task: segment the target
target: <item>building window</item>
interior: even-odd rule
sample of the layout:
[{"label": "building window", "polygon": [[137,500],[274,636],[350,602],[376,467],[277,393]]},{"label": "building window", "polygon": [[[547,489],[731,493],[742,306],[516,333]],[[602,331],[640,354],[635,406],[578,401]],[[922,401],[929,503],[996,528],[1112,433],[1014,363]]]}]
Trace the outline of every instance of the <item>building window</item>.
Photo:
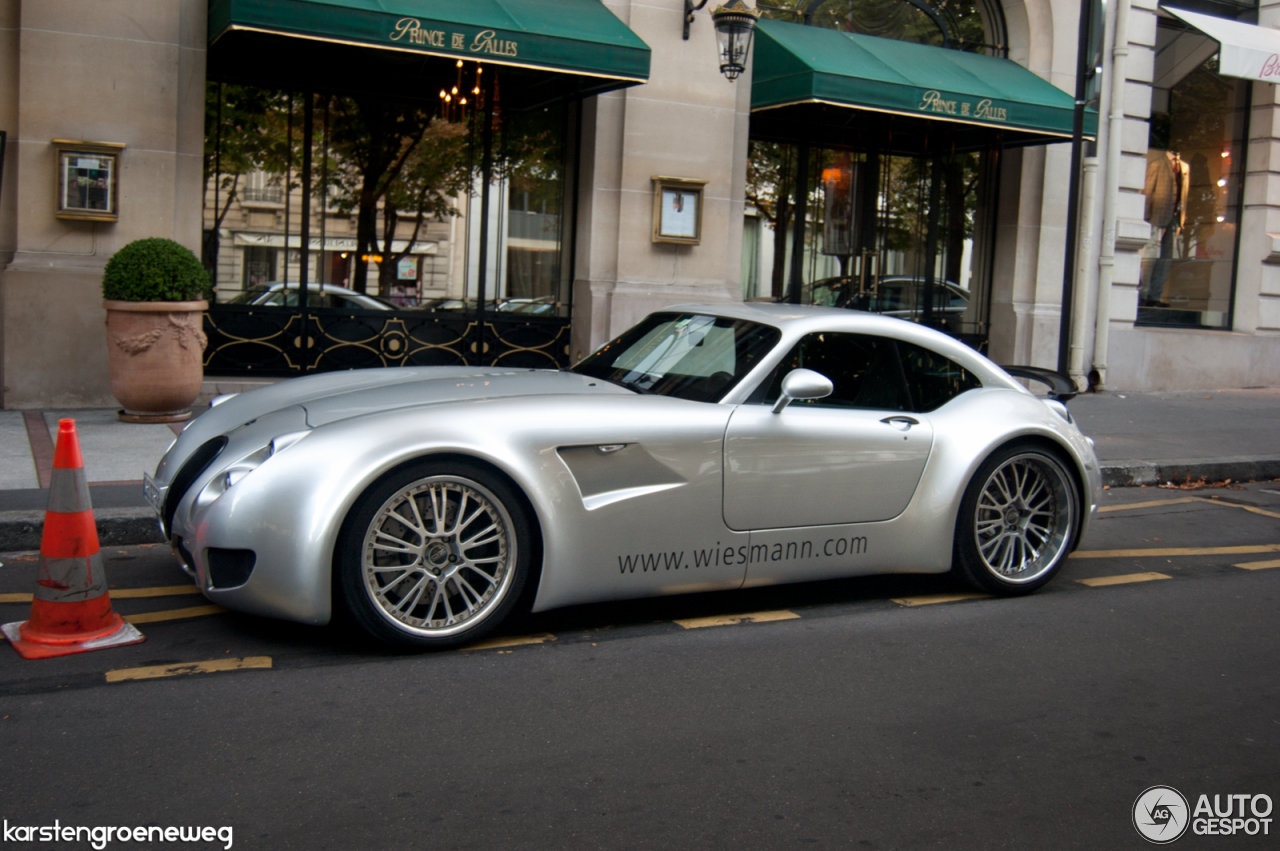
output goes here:
[{"label": "building window", "polygon": [[283,203],[283,191],[280,176],[274,176],[262,171],[252,171],[245,176],[245,185],[242,191],[242,200],[251,203],[271,203],[278,204]]},{"label": "building window", "polygon": [[243,283],[244,289],[277,281],[276,268],[277,249],[270,247],[252,246],[244,248]]},{"label": "building window", "polygon": [[1236,263],[1237,235],[1240,221],[1250,83],[1218,74],[1217,43],[1196,31],[1162,20],[1159,29],[1144,192],[1144,217],[1151,226],[1151,237],[1141,253],[1141,274],[1137,323],[1151,325],[1230,329]]}]

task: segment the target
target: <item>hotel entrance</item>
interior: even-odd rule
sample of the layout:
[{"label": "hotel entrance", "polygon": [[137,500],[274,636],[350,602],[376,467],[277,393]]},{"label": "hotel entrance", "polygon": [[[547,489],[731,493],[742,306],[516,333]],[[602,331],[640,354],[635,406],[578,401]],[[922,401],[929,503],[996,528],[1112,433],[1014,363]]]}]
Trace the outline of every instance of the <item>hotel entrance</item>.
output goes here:
[{"label": "hotel entrance", "polygon": [[597,0],[567,0],[554,9],[537,0],[510,0],[478,11],[398,0],[283,4],[269,0],[214,0],[210,3],[203,259],[214,280],[217,300],[207,315],[206,375],[277,376],[379,366],[449,365],[557,368],[568,364],[582,98],[646,81],[650,48]]},{"label": "hotel entrance", "polygon": [[[787,11],[771,9],[759,23],[753,81],[743,289],[746,298],[827,305],[873,311],[937,328],[983,350],[988,338],[1001,159],[1009,148],[1070,140],[1073,98],[1005,57],[1003,16],[997,3],[935,4],[922,0],[816,0]],[[1097,115],[1089,114],[1085,130],[1093,132]]]}]

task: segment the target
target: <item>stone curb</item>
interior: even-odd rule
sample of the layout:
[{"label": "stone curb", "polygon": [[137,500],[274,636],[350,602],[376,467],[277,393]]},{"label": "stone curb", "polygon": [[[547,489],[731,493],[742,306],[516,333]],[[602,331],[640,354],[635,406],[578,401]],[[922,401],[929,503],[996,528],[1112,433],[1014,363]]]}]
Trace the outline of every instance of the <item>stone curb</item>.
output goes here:
[{"label": "stone curb", "polygon": [[[1104,463],[1102,467],[1103,484],[1112,487],[1123,487],[1195,481],[1203,477],[1211,483],[1229,478],[1234,481],[1267,480],[1280,478],[1280,456],[1264,458],[1232,457],[1198,460],[1132,461]],[[104,547],[164,542],[159,530],[156,514],[147,508],[95,509],[100,545]],[[39,550],[45,512],[41,511],[0,511],[0,552]]]},{"label": "stone curb", "polygon": [[[94,510],[100,546],[121,546],[148,543],[163,543],[156,514],[148,508],[109,508]],[[45,515],[45,511],[0,511],[0,552],[32,551],[40,548]]]},{"label": "stone curb", "polygon": [[1111,462],[1102,464],[1103,485],[1114,487],[1122,487],[1196,481],[1203,477],[1207,482],[1218,482],[1229,478],[1235,482],[1269,480],[1280,478],[1280,456],[1255,458],[1241,456],[1210,459]]}]

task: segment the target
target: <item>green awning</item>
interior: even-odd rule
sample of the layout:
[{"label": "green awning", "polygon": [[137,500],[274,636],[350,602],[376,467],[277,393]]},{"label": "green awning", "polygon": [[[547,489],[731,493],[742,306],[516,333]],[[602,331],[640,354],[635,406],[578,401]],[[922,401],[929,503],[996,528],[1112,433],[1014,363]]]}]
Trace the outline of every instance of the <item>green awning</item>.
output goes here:
[{"label": "green awning", "polygon": [[[399,55],[399,69],[407,68],[404,59],[471,60],[534,71],[572,75],[582,81],[577,91],[588,94],[647,81],[651,49],[598,0],[209,0],[209,38],[211,57],[224,67],[232,63],[269,63],[286,53],[289,61],[305,64],[309,73],[334,73],[331,57],[355,63],[371,49]],[[299,40],[313,43],[311,51],[297,49]],[[349,50],[322,51],[319,46]],[[360,75],[360,68],[348,67],[353,74]],[[231,76],[245,78],[237,68]]]},{"label": "green awning", "polygon": [[[802,113],[829,126],[842,111],[853,110],[909,117],[918,131],[920,119],[957,125],[953,134],[973,147],[996,132],[1006,144],[1034,144],[1071,138],[1074,98],[1011,60],[924,45],[766,19],[758,24],[752,82],[752,110],[757,116],[775,110],[792,126]],[[1085,131],[1090,137],[1096,132],[1097,114],[1091,110],[1086,112]],[[947,136],[933,124],[935,140],[941,145]],[[804,104],[827,108],[796,110]]]}]

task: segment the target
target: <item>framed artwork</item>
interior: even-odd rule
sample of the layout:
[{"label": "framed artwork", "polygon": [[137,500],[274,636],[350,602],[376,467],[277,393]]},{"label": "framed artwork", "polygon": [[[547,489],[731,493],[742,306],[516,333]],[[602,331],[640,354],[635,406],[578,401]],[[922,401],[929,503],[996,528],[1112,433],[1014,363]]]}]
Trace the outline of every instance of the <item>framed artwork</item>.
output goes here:
[{"label": "framed artwork", "polygon": [[61,219],[99,221],[117,221],[119,216],[118,184],[120,153],[126,145],[117,143],[54,139],[56,174],[56,193],[55,216]]},{"label": "framed artwork", "polygon": [[708,180],[654,176],[650,179],[654,186],[652,242],[692,245],[700,244],[704,187]]}]

